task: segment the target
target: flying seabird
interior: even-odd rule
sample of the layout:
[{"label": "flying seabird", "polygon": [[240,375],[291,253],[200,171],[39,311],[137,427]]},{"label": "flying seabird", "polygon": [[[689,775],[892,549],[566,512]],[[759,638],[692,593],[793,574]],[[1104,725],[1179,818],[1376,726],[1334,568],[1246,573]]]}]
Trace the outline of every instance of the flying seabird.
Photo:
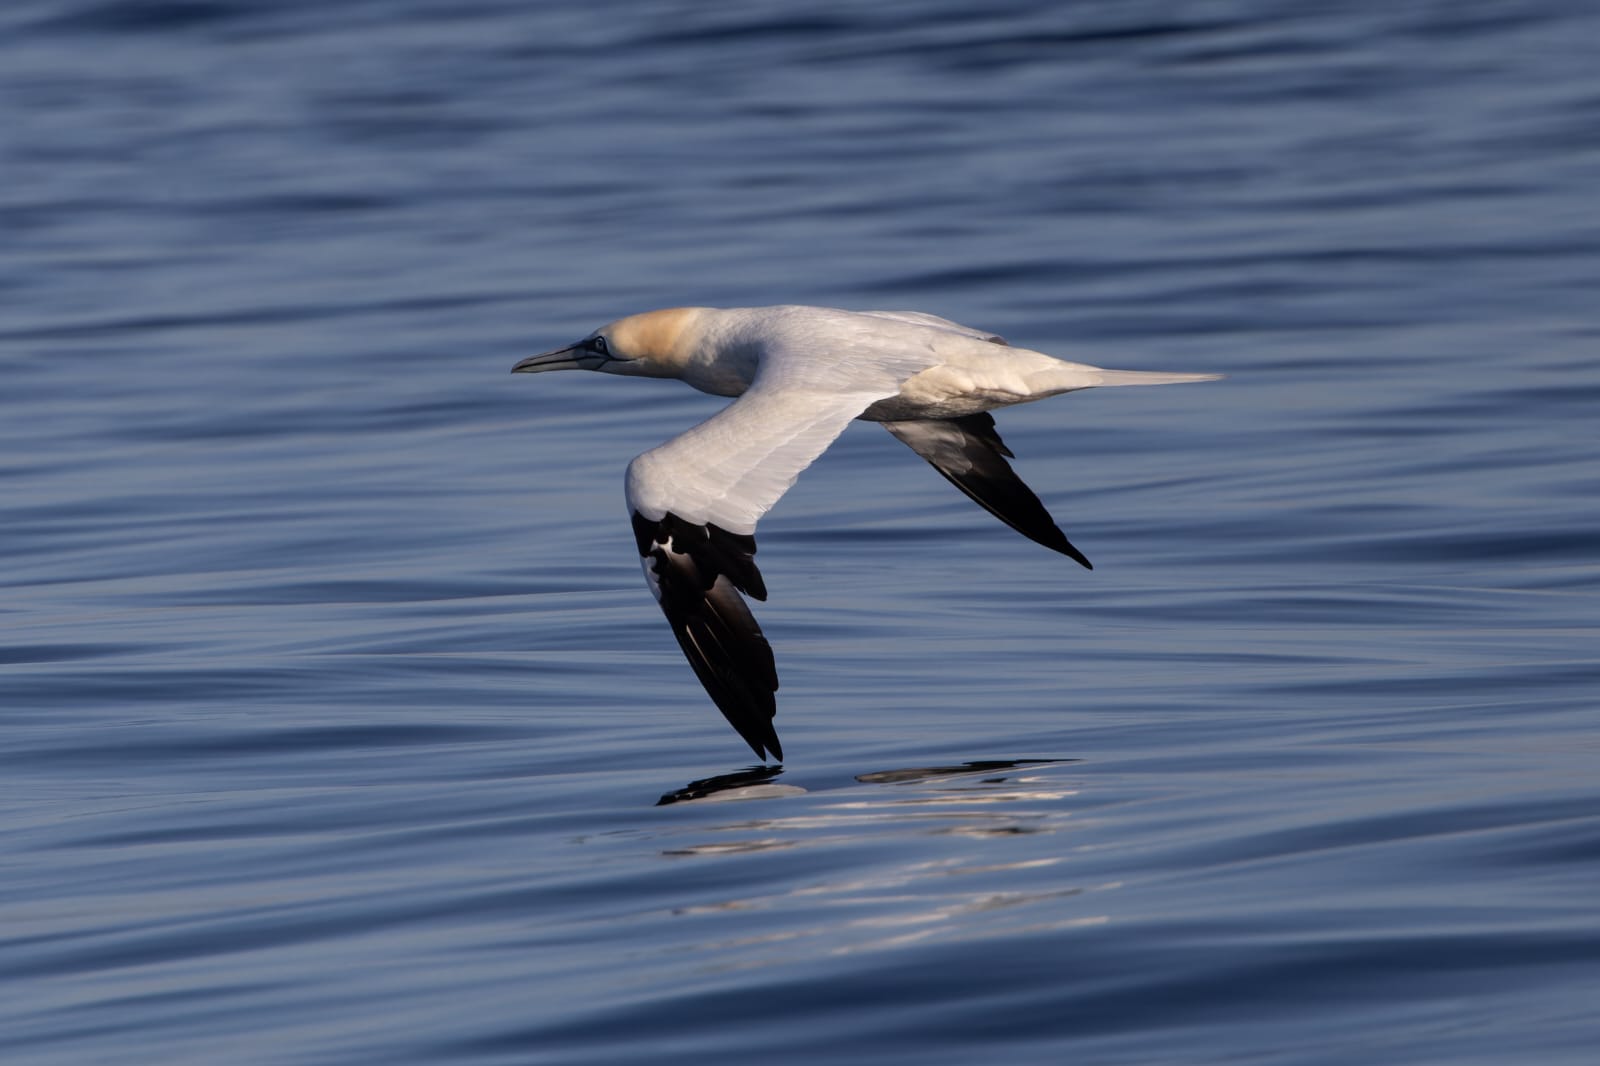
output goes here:
[{"label": "flying seabird", "polygon": [[677,378],[704,392],[738,399],[707,420],[632,460],[626,471],[626,497],[644,574],[684,653],[714,703],[760,759],[784,757],[773,723],[778,682],[772,650],[742,596],[765,600],[768,592],[754,561],[756,523],[855,418],[880,423],[976,503],[1023,535],[1090,568],[1090,562],[1063,534],[1036,495],[1016,476],[989,410],[1085,388],[1214,380],[1218,375],[1107,370],[1009,346],[998,336],[922,312],[847,310],[791,305],[734,309],[686,307],[645,312],[620,319],[567,346],[519,361],[512,372],[586,369],[627,376]]}]

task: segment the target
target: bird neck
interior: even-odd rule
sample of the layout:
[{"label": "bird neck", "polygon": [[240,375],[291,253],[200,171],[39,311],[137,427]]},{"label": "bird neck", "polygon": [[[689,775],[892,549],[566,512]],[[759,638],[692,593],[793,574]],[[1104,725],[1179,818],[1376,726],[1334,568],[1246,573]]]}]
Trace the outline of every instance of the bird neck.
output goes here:
[{"label": "bird neck", "polygon": [[742,395],[753,382],[759,363],[757,338],[748,336],[737,317],[719,314],[712,309],[703,309],[688,323],[679,339],[681,358],[679,377],[700,391],[719,396],[734,397]]}]

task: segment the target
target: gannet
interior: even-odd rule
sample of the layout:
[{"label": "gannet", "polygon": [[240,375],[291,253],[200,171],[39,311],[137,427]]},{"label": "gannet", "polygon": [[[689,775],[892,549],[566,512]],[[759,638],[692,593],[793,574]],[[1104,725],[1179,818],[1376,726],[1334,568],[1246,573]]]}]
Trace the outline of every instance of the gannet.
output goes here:
[{"label": "gannet", "polygon": [[733,309],[681,307],[630,315],[600,328],[576,343],[519,361],[513,373],[582,369],[636,377],[677,378],[705,393],[737,399],[711,418],[632,460],[626,471],[625,494],[644,575],[682,650],[715,705],[761,760],[784,758],[774,726],[778,682],[773,653],[743,596],[765,601],[768,591],[754,561],[756,523],[853,419],[880,423],[974,501],[1021,534],[1090,568],[1090,562],[1063,534],[1036,495],[1015,474],[989,411],[1083,388],[1207,381],[1220,375],[1107,370],[1008,345],[1000,336],[919,311],[857,311],[790,305]]}]

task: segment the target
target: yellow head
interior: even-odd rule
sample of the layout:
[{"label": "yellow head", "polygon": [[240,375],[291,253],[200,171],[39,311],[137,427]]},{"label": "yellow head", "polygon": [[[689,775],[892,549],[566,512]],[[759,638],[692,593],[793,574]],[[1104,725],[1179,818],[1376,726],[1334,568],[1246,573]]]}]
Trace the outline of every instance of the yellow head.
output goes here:
[{"label": "yellow head", "polygon": [[691,327],[703,308],[681,307],[642,313],[622,318],[599,329],[574,344],[522,360],[513,367],[513,372],[533,373],[556,370],[583,369],[634,376],[680,377],[694,354],[694,331]]}]

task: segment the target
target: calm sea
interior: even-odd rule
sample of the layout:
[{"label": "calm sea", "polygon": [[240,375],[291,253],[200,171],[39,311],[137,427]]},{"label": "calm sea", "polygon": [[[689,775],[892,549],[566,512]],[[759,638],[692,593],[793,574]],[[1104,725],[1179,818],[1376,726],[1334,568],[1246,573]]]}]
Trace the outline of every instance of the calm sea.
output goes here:
[{"label": "calm sea", "polygon": [[[1575,0],[1396,2],[515,3],[511,0],[11,0],[0,13],[0,1060],[8,1064],[1018,1063],[1027,1064],[1594,1064],[1600,1029],[1600,8]],[[1218,384],[1078,393],[1001,414],[1019,468],[1097,567],[1091,574],[1001,528],[876,426],[854,426],[762,523],[763,623],[779,655],[783,770],[759,772],[690,675],[641,579],[620,493],[624,464],[720,406],[676,384],[575,374],[512,378],[511,363],[647,307],[786,303],[925,310],[1005,334],[1013,343],[1111,367],[1227,373]]]}]

